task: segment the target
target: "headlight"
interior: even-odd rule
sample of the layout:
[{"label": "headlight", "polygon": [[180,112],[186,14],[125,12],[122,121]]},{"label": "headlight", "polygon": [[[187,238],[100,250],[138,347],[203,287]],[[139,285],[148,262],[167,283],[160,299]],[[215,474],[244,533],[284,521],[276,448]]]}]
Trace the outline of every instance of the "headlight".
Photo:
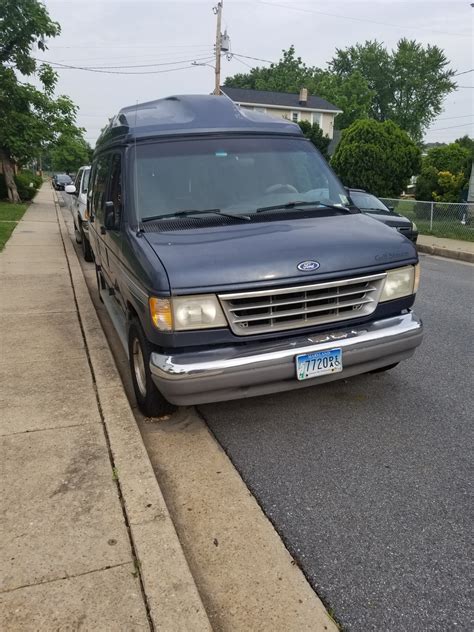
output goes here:
[{"label": "headlight", "polygon": [[414,294],[417,291],[419,282],[419,263],[415,266],[407,266],[389,271],[388,270],[380,300],[381,302],[386,301],[393,300]]},{"label": "headlight", "polygon": [[165,331],[178,331],[222,327],[228,325],[216,296],[211,294],[210,295],[183,296],[166,299],[151,298],[149,302],[152,321],[158,329]]}]

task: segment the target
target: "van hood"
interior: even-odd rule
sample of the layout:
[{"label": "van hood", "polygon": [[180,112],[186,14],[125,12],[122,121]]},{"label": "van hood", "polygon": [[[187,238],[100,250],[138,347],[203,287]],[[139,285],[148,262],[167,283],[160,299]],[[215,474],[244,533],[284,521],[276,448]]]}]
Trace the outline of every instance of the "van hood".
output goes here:
[{"label": "van hood", "polygon": [[[171,291],[177,293],[232,290],[265,285],[308,282],[346,274],[357,274],[415,262],[417,258],[416,248],[404,237],[395,230],[362,214],[354,214],[320,218],[296,218],[290,220],[231,224],[233,225],[145,233],[145,237],[164,266],[168,275]],[[297,266],[304,261],[318,262],[318,268],[300,271]]]}]

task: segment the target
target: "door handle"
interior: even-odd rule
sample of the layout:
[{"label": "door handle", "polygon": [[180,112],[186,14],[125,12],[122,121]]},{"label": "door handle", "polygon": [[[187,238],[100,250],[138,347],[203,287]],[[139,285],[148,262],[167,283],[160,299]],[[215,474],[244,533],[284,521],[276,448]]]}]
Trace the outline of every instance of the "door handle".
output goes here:
[{"label": "door handle", "polygon": [[101,225],[100,228],[100,233],[103,235],[107,234],[106,233],[106,229],[104,225]]}]

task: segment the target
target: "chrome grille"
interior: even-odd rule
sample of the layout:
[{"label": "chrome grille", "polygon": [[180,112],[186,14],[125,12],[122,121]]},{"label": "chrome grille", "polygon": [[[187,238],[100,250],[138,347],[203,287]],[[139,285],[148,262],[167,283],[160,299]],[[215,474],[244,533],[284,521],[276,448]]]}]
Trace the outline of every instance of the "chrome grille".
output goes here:
[{"label": "chrome grille", "polygon": [[376,309],[386,274],[373,275],[335,281],[277,289],[218,295],[233,333],[242,336],[336,322],[369,315]]}]

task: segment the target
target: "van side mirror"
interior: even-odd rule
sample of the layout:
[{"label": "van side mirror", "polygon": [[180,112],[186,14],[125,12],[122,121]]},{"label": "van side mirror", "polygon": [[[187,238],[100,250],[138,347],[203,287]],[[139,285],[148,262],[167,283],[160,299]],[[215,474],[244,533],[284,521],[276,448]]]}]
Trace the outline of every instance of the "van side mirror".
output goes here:
[{"label": "van side mirror", "polygon": [[104,225],[107,230],[112,230],[116,228],[115,215],[115,209],[113,201],[107,201],[105,204],[105,210]]},{"label": "van side mirror", "polygon": [[69,194],[75,194],[76,192],[76,188],[74,184],[69,184],[65,185],[65,192]]},{"label": "van side mirror", "polygon": [[390,212],[394,212],[395,208],[394,206],[389,206],[387,207]]}]

